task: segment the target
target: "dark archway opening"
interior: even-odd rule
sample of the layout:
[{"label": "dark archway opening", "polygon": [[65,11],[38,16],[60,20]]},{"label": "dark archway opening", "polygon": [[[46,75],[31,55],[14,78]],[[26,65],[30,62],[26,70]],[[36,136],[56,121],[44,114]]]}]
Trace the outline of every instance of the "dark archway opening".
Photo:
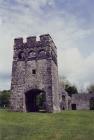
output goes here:
[{"label": "dark archway opening", "polygon": [[25,99],[26,111],[29,112],[46,112],[46,96],[44,91],[36,89],[33,89],[25,93]]},{"label": "dark archway opening", "polygon": [[72,104],[72,106],[71,104],[72,110],[76,110],[76,104]]},{"label": "dark archway opening", "polygon": [[94,110],[94,98],[93,96],[90,100],[90,110]]}]

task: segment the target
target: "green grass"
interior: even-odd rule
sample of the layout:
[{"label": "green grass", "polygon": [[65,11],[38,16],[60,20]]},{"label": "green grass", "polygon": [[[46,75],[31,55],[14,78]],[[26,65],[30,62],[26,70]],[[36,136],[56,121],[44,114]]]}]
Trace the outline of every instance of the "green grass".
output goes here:
[{"label": "green grass", "polygon": [[0,112],[0,140],[94,140],[94,112],[92,111],[65,111],[61,113],[57,113],[53,114],[49,113],[25,113],[9,112],[2,110]]}]

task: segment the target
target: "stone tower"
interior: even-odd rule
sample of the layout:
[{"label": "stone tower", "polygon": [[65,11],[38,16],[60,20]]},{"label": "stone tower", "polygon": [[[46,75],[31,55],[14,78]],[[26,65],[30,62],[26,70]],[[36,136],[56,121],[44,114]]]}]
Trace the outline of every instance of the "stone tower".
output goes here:
[{"label": "stone tower", "polygon": [[44,35],[41,35],[40,37],[40,41],[36,41],[36,37],[34,36],[28,37],[26,42],[24,44],[23,42],[23,38],[18,38],[14,40],[14,52],[13,61],[12,72],[11,91],[11,101],[10,99],[11,109],[14,111],[33,112],[37,111],[37,105],[36,100],[37,96],[43,93],[44,95],[45,93],[45,99],[44,103],[45,109],[47,112],[55,112],[60,111],[59,102],[58,82],[58,75],[57,56],[57,50],[55,45],[50,35],[48,34]]}]

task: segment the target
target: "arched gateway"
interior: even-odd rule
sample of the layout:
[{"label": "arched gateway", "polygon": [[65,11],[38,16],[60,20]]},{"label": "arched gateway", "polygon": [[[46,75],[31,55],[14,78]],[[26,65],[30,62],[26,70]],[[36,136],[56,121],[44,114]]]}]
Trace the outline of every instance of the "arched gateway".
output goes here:
[{"label": "arched gateway", "polygon": [[33,89],[28,91],[25,93],[25,107],[27,112],[46,112],[46,96],[44,95],[46,95],[45,91],[37,89]]},{"label": "arched gateway", "polygon": [[[48,34],[46,35],[41,35],[40,37],[40,41],[36,41],[36,37],[35,36],[27,38],[27,42],[25,43],[23,43],[23,38],[18,38],[14,40],[14,50],[13,63],[12,72],[11,91],[11,99],[10,101],[11,105],[11,109],[14,111],[33,112],[37,111],[44,110],[48,112],[55,112],[60,111],[59,100],[58,80],[58,75],[57,56],[57,50],[55,45],[50,35]],[[45,99],[44,97],[45,94]]]}]

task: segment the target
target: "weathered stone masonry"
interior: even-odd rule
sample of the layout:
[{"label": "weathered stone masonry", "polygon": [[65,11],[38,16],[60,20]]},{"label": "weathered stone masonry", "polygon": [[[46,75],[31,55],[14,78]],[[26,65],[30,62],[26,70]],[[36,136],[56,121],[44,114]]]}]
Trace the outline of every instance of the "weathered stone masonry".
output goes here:
[{"label": "weathered stone masonry", "polygon": [[60,111],[60,107],[59,106],[60,102],[59,101],[58,82],[58,75],[57,56],[57,50],[55,45],[50,35],[48,34],[44,35],[41,35],[40,37],[40,41],[36,41],[36,37],[35,36],[29,37],[27,38],[27,42],[25,43],[23,43],[23,38],[18,38],[14,40],[14,51],[13,62],[12,73],[11,92],[12,92],[11,97],[11,109],[14,111],[21,111],[25,112],[27,111],[26,106],[26,98],[25,94],[29,91],[33,91],[30,93],[33,94],[32,92],[36,89],[36,91],[41,91],[45,92],[46,96],[46,111],[49,112],[55,112]]}]

